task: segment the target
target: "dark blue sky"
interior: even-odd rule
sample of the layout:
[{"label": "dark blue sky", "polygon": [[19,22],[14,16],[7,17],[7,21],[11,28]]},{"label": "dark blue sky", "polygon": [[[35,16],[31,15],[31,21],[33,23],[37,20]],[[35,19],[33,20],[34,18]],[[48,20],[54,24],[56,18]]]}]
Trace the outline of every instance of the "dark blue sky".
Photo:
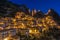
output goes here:
[{"label": "dark blue sky", "polygon": [[32,10],[33,9],[42,10],[40,11],[46,12],[48,12],[46,11],[50,8],[53,8],[60,16],[60,0],[9,0],[13,2],[13,3],[20,4],[25,4],[26,6]]}]

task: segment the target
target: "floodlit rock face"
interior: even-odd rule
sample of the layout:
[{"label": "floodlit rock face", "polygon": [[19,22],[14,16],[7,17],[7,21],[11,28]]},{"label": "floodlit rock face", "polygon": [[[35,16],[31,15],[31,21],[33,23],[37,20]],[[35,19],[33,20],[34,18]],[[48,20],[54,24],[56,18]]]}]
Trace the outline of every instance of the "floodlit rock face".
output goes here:
[{"label": "floodlit rock face", "polygon": [[[42,11],[36,11],[36,10],[33,10],[31,11],[25,5],[21,5],[20,6],[7,1],[3,1],[1,0],[2,1],[2,4],[0,4],[0,28],[1,28],[1,30],[4,30],[4,29],[11,29],[11,28],[14,28],[15,29],[16,28],[16,29],[22,29],[22,30],[19,30],[19,32],[21,32],[22,36],[24,33],[25,35],[30,35],[31,36],[32,35],[32,36],[35,36],[36,38],[43,37],[40,40],[44,40],[45,39],[46,40],[46,38],[48,38],[48,35],[50,39],[49,40],[53,40],[55,38],[55,39],[59,39],[59,37],[60,35],[59,34],[60,32],[59,30],[60,30],[60,18],[59,15],[53,9],[50,9],[48,10],[47,14],[44,14]],[[56,35],[58,38],[56,38]],[[25,30],[27,30],[26,32]],[[52,34],[54,34],[53,36]],[[58,37],[57,35],[59,35]],[[47,37],[45,38],[45,36]],[[4,4],[4,5],[1,5]],[[22,31],[23,30],[23,32]],[[44,33],[46,33],[44,34]],[[45,34],[47,34],[45,35]],[[55,34],[57,34],[55,35]],[[50,33],[50,34],[49,34]],[[55,37],[54,37],[55,36]],[[51,38],[52,37],[52,38]],[[43,39],[42,39],[43,38]]]}]

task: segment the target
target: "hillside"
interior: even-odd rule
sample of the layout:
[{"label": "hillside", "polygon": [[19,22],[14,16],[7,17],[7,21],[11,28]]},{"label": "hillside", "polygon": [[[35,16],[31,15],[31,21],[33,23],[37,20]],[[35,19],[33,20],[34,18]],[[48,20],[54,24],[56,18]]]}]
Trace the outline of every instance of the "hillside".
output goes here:
[{"label": "hillside", "polygon": [[[24,30],[26,30],[27,28],[28,32],[27,34],[29,37],[30,38],[26,37],[28,38],[24,38],[24,40],[28,40],[26,39],[31,40],[48,40],[46,39],[51,40],[60,40],[60,16],[57,14],[58,13],[54,11],[56,10],[51,9],[50,8],[46,14],[39,10],[40,11],[36,11],[35,9],[31,11],[24,5],[20,5],[14,4],[10,2],[6,1],[2,1],[2,0],[0,2],[0,24],[1,30],[14,28],[18,28]],[[26,36],[26,32],[24,31],[23,32],[19,31],[20,32],[18,33],[16,34],[20,36],[22,35],[23,37],[23,35]],[[25,33],[24,34],[24,32],[25,32]],[[20,34],[19,33],[22,33]],[[21,38],[21,40],[22,40],[22,39]]]}]

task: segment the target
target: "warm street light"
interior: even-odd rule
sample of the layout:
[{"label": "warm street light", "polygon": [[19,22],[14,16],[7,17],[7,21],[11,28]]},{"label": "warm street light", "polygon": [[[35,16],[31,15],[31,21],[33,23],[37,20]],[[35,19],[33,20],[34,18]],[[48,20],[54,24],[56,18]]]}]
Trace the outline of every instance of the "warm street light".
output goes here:
[{"label": "warm street light", "polygon": [[8,38],[3,39],[6,40],[8,40]]}]

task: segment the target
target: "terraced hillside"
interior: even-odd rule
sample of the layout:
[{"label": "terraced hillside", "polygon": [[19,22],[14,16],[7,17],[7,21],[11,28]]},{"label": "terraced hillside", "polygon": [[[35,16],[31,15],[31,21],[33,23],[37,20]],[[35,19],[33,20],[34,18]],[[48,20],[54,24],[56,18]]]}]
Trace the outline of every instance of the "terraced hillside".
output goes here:
[{"label": "terraced hillside", "polygon": [[[24,5],[17,5],[7,1],[1,1],[0,4],[0,30],[10,29],[14,28],[15,30],[15,28],[20,30],[17,30],[17,35],[20,36],[21,40],[48,40],[46,39],[51,40],[60,40],[60,16],[56,13],[58,12],[54,12],[56,11],[52,9],[49,9],[47,13],[43,13],[43,12],[39,10],[37,12],[35,9],[31,11]],[[28,31],[25,31],[26,30]]]}]

